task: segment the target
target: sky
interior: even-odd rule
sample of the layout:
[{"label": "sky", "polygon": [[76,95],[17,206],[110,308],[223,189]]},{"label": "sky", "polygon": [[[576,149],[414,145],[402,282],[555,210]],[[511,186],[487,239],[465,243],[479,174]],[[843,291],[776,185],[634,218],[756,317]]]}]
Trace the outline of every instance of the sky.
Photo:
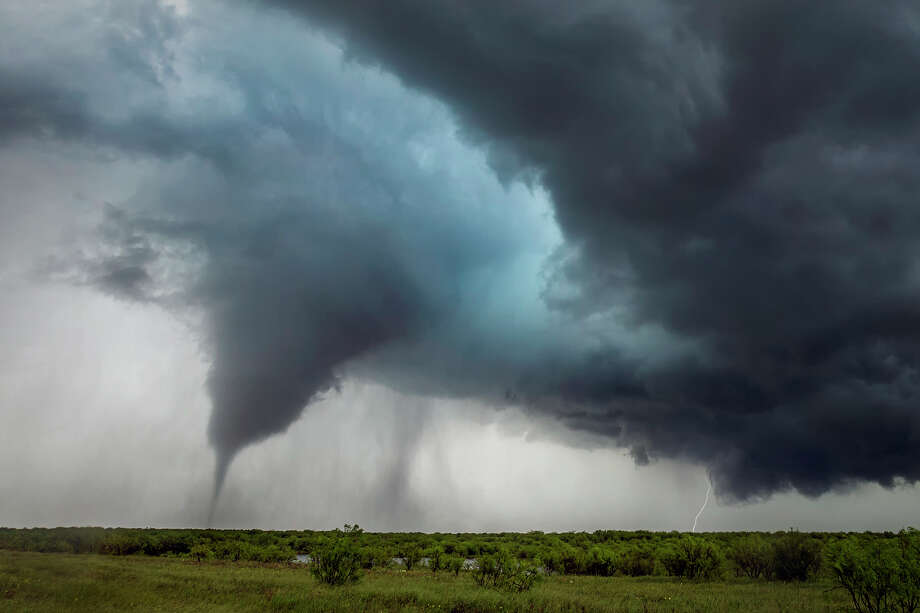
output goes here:
[{"label": "sky", "polygon": [[570,6],[552,2],[293,0],[77,0],[0,4],[0,467],[0,526],[105,525],[310,529],[357,523],[368,529],[441,531],[638,529],[689,530],[711,484],[714,495],[700,515],[699,530],[881,530],[917,524],[920,472],[920,207],[920,81],[920,10],[915,3],[589,1]]}]

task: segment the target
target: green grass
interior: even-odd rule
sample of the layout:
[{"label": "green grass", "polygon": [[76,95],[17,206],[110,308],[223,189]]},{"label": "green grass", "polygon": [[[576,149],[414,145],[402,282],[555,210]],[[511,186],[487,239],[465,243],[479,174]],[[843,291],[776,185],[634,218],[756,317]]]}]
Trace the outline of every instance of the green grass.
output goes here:
[{"label": "green grass", "polygon": [[199,565],[189,560],[138,556],[112,557],[101,555],[46,554],[0,551],[0,612],[91,611],[457,611],[469,612],[558,611],[649,611],[653,612],[728,611],[776,612],[797,611],[845,611],[849,606],[845,594],[826,583],[785,584],[742,580],[690,583],[664,577],[645,578],[564,576],[549,577],[530,592],[518,595],[495,592],[478,587],[470,576],[420,571],[366,571],[358,584],[334,589],[317,583],[303,566],[213,562]]}]

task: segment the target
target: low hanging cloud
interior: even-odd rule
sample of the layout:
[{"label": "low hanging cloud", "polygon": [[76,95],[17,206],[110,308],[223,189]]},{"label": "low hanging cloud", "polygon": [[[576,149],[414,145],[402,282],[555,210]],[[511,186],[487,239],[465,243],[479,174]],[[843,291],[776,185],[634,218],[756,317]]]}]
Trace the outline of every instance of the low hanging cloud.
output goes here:
[{"label": "low hanging cloud", "polygon": [[[80,5],[33,20],[26,9],[4,8],[8,47],[33,50],[0,60],[0,147],[69,148],[107,158],[151,160],[156,166],[130,199],[110,204],[88,246],[49,265],[58,273],[120,296],[200,316],[202,345],[211,359],[207,386],[214,405],[208,435],[218,457],[217,487],[238,450],[287,429],[310,403],[349,375],[372,379],[408,393],[476,398],[498,405],[510,404],[630,448],[638,463],[665,457],[704,463],[723,497],[747,499],[790,488],[814,495],[861,479],[886,485],[920,478],[918,269],[916,259],[920,89],[914,77],[920,56],[920,11],[908,2],[879,5],[793,3],[595,2],[564,10],[555,3],[314,2],[202,2],[184,14],[153,1]],[[55,41],[54,32],[76,19],[70,41]],[[94,23],[75,17],[82,10],[105,15]]]}]

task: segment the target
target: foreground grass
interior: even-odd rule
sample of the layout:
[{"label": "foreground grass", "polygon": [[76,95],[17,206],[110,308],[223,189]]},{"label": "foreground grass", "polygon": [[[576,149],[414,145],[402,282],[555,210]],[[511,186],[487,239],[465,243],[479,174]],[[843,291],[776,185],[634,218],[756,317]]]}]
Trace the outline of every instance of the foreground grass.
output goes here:
[{"label": "foreground grass", "polygon": [[702,611],[842,611],[849,606],[844,594],[823,583],[791,584],[745,581],[686,583],[660,576],[641,579],[551,576],[531,591],[519,596],[480,589],[466,573],[456,577],[444,573],[385,571],[366,572],[359,584],[333,589],[315,582],[304,567],[294,565],[198,564],[186,560],[144,557],[112,557],[97,555],[46,554],[0,551],[0,612],[89,611],[447,611],[467,612],[562,611],[636,611],[667,612]]}]

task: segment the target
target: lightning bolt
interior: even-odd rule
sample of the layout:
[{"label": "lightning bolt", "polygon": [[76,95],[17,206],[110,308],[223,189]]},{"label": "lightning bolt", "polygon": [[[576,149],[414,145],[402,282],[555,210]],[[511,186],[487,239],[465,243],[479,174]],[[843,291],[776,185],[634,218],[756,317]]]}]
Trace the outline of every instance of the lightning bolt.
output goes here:
[{"label": "lightning bolt", "polygon": [[694,518],[692,526],[691,531],[695,533],[697,526],[698,521],[701,515],[705,509],[708,503],[712,489],[712,485],[710,480],[707,490],[704,501],[702,505]]}]

